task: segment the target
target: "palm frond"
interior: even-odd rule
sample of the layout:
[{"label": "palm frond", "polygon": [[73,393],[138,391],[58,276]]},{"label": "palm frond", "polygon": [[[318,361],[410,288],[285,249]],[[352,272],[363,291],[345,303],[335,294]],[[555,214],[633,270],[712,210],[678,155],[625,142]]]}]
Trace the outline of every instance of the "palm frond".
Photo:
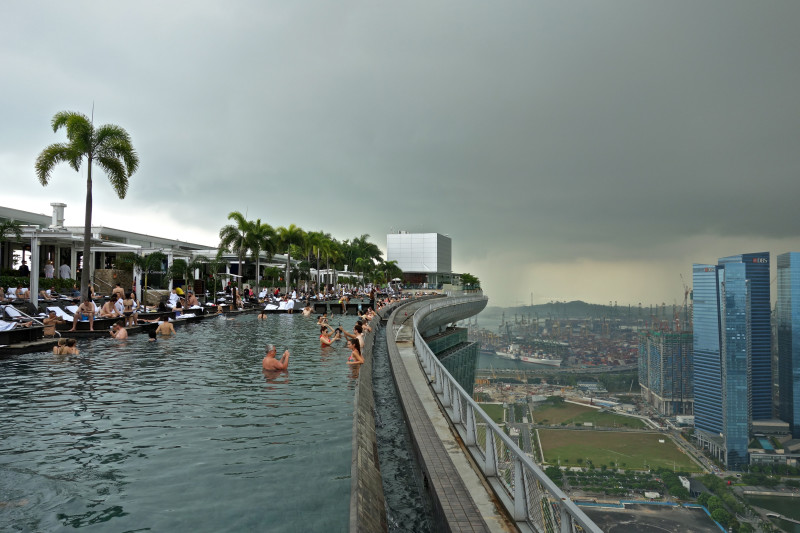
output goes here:
[{"label": "palm frond", "polygon": [[98,164],[106,173],[115,191],[120,199],[124,199],[128,188],[128,176],[125,170],[124,166],[120,160],[112,157],[104,156],[98,156],[96,160]]},{"label": "palm frond", "polygon": [[[72,165],[75,155],[70,145],[63,143],[57,143],[48,146],[40,153],[36,160],[35,165],[36,176],[44,187],[48,184],[54,168],[58,163],[64,162],[68,162]],[[78,157],[77,164],[79,168],[82,158]]]}]

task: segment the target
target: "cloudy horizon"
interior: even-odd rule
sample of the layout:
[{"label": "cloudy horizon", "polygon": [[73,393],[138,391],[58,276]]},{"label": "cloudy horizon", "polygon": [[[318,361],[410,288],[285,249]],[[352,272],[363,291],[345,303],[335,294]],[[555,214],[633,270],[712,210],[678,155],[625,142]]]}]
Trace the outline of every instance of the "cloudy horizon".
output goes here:
[{"label": "cloudy horizon", "polygon": [[367,233],[384,251],[389,231],[439,232],[453,239],[453,270],[479,276],[493,306],[575,300],[619,305],[682,301],[684,280],[691,284],[691,265],[745,252],[800,250],[794,207],[799,190],[800,151],[796,149],[800,119],[799,3],[587,1],[565,3],[523,2],[493,3],[248,2],[136,3],[13,3],[2,7],[1,55],[4,67],[0,161],[4,186],[0,205],[50,215],[49,202],[66,202],[67,224],[82,225],[86,174],[61,165],[46,188],[37,183],[33,163],[43,147],[66,139],[49,127],[53,114],[63,110],[92,114],[96,124],[117,123],[129,132],[142,162],[125,200],[118,200],[101,172],[94,179],[94,224],[212,245],[229,212],[236,210],[275,226],[295,224],[307,230],[324,230],[341,240]]}]

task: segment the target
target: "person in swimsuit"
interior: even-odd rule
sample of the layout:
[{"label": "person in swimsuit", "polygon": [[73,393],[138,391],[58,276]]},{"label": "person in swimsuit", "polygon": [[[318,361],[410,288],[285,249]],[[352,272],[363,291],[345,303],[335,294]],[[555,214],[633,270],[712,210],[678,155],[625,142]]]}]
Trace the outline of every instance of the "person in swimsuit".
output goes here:
[{"label": "person in swimsuit", "polygon": [[166,316],[163,322],[160,323],[156,330],[156,334],[165,336],[176,335],[176,332],[172,323],[171,324]]},{"label": "person in swimsuit", "polygon": [[290,353],[288,348],[284,353],[280,361],[276,359],[276,349],[274,345],[268,344],[266,348],[266,355],[262,362],[262,370],[270,372],[288,370]]},{"label": "person in swimsuit", "polygon": [[125,326],[134,326],[136,322],[135,321],[133,310],[134,303],[133,294],[131,293],[128,297],[122,300],[123,308],[123,314],[125,322]]},{"label": "person in swimsuit", "polygon": [[90,328],[90,331],[93,331],[94,309],[94,303],[87,299],[83,299],[77,312],[75,313],[73,321],[73,326],[69,331],[75,331],[79,320],[88,320]]},{"label": "person in swimsuit", "polygon": [[114,339],[122,340],[128,338],[128,333],[124,326],[124,321],[120,320],[113,325],[110,334]]},{"label": "person in swimsuit", "polygon": [[361,355],[359,339],[353,338],[347,340],[347,346],[352,350],[349,358],[348,359],[347,364],[353,365],[360,364],[364,362],[363,356]]},{"label": "person in swimsuit", "polygon": [[330,336],[329,331],[332,332],[334,331],[330,327],[326,325],[322,325],[320,330],[320,334],[319,338],[322,346],[330,346],[333,341]]}]

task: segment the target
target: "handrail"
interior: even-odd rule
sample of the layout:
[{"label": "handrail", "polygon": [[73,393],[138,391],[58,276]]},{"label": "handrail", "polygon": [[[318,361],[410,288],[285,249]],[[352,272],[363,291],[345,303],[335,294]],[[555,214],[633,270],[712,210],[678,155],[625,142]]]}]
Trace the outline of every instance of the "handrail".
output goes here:
[{"label": "handrail", "polygon": [[578,524],[585,532],[602,533],[601,529],[553,482],[483,410],[458,383],[426,344],[420,332],[419,325],[429,313],[442,308],[487,299],[483,296],[467,296],[435,300],[416,312],[413,319],[414,331],[414,346],[421,364],[429,378],[433,389],[437,395],[471,454],[515,521],[527,523],[534,531],[570,533],[574,531],[573,522]]}]

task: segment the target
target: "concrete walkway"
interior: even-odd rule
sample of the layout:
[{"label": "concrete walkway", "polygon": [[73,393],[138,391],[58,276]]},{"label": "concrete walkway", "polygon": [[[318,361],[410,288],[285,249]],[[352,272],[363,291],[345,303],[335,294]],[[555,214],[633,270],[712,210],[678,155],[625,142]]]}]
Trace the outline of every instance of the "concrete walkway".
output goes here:
[{"label": "concrete walkway", "polygon": [[439,516],[452,531],[497,532],[517,531],[516,527],[498,509],[493,494],[488,490],[451,429],[449,421],[442,412],[439,404],[419,363],[413,347],[413,313],[428,302],[416,302],[397,310],[391,330],[387,328],[390,360],[398,390],[421,465],[426,475]]}]

